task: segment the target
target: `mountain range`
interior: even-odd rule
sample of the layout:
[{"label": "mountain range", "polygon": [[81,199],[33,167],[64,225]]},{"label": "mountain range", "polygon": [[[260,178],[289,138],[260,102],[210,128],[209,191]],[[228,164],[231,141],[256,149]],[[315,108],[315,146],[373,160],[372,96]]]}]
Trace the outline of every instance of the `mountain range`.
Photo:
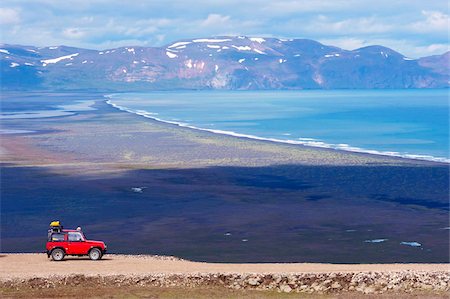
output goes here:
[{"label": "mountain range", "polygon": [[337,47],[325,45],[313,40],[225,36],[221,37],[190,39],[177,41],[162,47],[151,47],[131,46],[99,51],[65,46],[39,47],[4,44],[0,46],[1,66],[1,90],[78,90],[85,89],[107,91],[134,91],[178,89],[226,89],[230,90],[267,89],[361,89],[448,88],[450,84],[450,52],[438,55],[414,59],[409,58],[389,48],[381,46],[370,46],[352,50],[345,50]]}]

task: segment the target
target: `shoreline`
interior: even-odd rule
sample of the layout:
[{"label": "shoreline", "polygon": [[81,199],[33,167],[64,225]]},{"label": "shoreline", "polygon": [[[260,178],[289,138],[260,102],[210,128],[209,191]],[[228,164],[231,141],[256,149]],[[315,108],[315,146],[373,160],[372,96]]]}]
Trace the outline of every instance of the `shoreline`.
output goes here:
[{"label": "shoreline", "polygon": [[104,95],[102,96],[107,99],[104,102],[116,109],[162,123],[177,126],[181,128],[187,128],[199,131],[212,133],[218,135],[222,135],[245,139],[269,142],[272,142],[278,144],[286,144],[290,145],[303,146],[315,149],[339,151],[339,152],[363,154],[367,155],[397,158],[415,161],[423,161],[439,163],[450,165],[450,158],[436,157],[430,155],[410,154],[387,151],[381,151],[361,148],[348,145],[342,146],[339,144],[331,144],[322,142],[312,138],[302,138],[305,139],[312,139],[307,141],[299,141],[295,140],[271,138],[239,133],[231,131],[203,128],[176,121],[165,120],[155,116],[155,113],[144,111],[130,109],[116,104],[112,102],[112,95]]},{"label": "shoreline", "polygon": [[[227,138],[236,139],[244,143],[251,142],[269,144],[278,147],[288,146],[294,149],[304,149],[318,152],[319,153],[336,153],[345,156],[357,156],[371,158],[379,161],[372,163],[375,165],[379,163],[381,165],[385,163],[388,164],[399,162],[401,166],[405,164],[411,165],[450,166],[450,159],[443,158],[436,158],[438,160],[426,159],[421,159],[398,155],[387,155],[382,152],[373,151],[369,150],[365,151],[355,151],[339,148],[325,147],[310,145],[300,142],[262,137],[225,131],[202,128],[189,125],[173,121],[164,120],[151,115],[151,113],[135,111],[112,103],[108,103],[108,99],[97,101],[102,104],[106,104],[110,107],[120,112],[126,113],[132,116],[150,121],[163,126],[177,130],[188,130],[197,134],[206,134],[212,136],[212,138]],[[370,162],[366,165],[373,165]],[[442,162],[440,159],[446,160]]]}]

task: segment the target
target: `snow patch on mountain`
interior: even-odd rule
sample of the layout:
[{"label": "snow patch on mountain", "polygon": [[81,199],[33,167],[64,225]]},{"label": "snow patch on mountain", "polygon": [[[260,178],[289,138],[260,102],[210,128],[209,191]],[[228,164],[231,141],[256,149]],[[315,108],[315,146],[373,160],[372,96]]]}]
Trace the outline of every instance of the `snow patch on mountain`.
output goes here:
[{"label": "snow patch on mountain", "polygon": [[177,42],[173,44],[167,47],[170,48],[176,48],[182,46],[186,47],[185,46],[192,43],[193,42],[191,42]]},{"label": "snow patch on mountain", "polygon": [[42,60],[40,61],[44,64],[42,65],[45,66],[48,64],[53,64],[63,60],[70,59],[72,60],[73,58],[74,57],[79,55],[79,53],[74,53],[76,54],[72,54],[52,59]]},{"label": "snow patch on mountain", "polygon": [[231,39],[196,39],[192,41],[196,43],[201,43],[205,42],[210,43],[217,43],[231,41]]},{"label": "snow patch on mountain", "polygon": [[13,62],[11,62],[10,67],[13,68],[14,68],[20,65],[20,64]]},{"label": "snow patch on mountain", "polygon": [[208,48],[217,49],[218,49],[222,47],[218,45],[210,45],[208,44],[207,46]]},{"label": "snow patch on mountain", "polygon": [[171,58],[175,58],[179,56],[171,52],[167,51],[166,50],[166,54],[169,58],[173,59]]},{"label": "snow patch on mountain", "polygon": [[4,49],[0,49],[0,53],[9,54],[11,54],[8,50]]},{"label": "snow patch on mountain", "polygon": [[266,41],[264,38],[257,37],[253,37],[249,39],[254,42],[262,43]]},{"label": "snow patch on mountain", "polygon": [[238,46],[232,45],[232,47],[240,51],[251,51],[252,49],[251,47],[247,46]]}]

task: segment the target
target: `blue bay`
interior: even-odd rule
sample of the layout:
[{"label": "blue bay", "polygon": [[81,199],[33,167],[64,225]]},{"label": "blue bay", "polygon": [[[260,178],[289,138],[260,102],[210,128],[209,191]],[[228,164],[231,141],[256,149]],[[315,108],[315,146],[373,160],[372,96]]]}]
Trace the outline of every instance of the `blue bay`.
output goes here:
[{"label": "blue bay", "polygon": [[175,91],[143,93],[127,93],[110,95],[110,103],[125,110],[161,120],[220,133],[314,146],[398,156],[449,162],[449,103],[447,90],[337,90],[322,91]]}]

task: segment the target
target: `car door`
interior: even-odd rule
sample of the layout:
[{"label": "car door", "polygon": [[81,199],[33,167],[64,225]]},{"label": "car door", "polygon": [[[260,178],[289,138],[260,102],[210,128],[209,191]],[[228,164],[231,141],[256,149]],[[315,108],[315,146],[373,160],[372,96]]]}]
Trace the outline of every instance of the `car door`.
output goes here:
[{"label": "car door", "polygon": [[68,248],[69,246],[68,254],[81,255],[87,254],[90,247],[84,239],[83,235],[79,232],[68,232]]}]

